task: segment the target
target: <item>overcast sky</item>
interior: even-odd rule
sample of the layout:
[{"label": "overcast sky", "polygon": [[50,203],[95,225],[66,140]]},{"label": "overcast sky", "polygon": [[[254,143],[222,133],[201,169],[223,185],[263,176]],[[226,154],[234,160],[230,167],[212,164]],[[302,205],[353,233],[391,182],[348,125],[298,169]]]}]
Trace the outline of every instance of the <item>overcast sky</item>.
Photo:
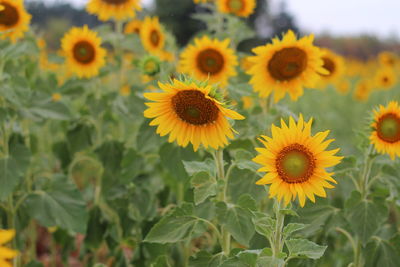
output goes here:
[{"label": "overcast sky", "polygon": [[[386,39],[394,35],[400,38],[400,0],[286,0],[288,11],[293,14],[302,29],[315,33],[328,32],[341,35],[351,35],[363,33],[375,34]],[[68,2],[73,3],[77,6],[82,6],[89,0],[61,0],[63,2]],[[272,0],[272,10],[276,11],[279,4],[282,0]],[[145,4],[149,4],[153,0],[142,0]],[[60,0],[45,0],[48,2],[60,1]]]}]

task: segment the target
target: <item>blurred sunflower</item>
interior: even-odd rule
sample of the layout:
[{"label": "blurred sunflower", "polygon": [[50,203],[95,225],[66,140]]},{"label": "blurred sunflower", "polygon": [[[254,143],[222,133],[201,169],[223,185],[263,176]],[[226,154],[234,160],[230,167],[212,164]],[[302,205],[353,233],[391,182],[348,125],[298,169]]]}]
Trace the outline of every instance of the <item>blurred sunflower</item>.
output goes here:
[{"label": "blurred sunflower", "polygon": [[335,87],[338,92],[342,94],[347,94],[350,90],[351,85],[349,81],[346,79],[341,79],[341,80],[335,83]]},{"label": "blurred sunflower", "polygon": [[221,41],[217,39],[211,39],[207,36],[203,36],[202,38],[195,38],[194,43],[186,47],[184,51],[181,53],[179,65],[180,71],[188,74],[199,80],[204,80],[209,79],[210,83],[219,83],[222,87],[227,85],[229,77],[237,75],[235,68],[238,64],[238,61],[233,49],[229,48],[229,44],[230,40],[228,39]]},{"label": "blurred sunflower", "polygon": [[315,203],[315,195],[322,197],[327,197],[324,188],[335,188],[328,182],[337,183],[332,177],[333,173],[329,173],[324,169],[336,165],[341,161],[342,157],[334,156],[340,149],[326,150],[327,146],[335,140],[331,139],[324,141],[330,131],[320,132],[311,137],[311,131],[312,119],[305,123],[301,114],[297,124],[291,116],[289,120],[289,126],[281,119],[281,127],[272,126],[272,138],[265,136],[260,136],[264,139],[259,139],[265,147],[256,149],[260,154],[253,159],[253,161],[264,166],[257,171],[268,173],[255,183],[259,185],[271,184],[269,191],[269,198],[277,196],[279,202],[284,198],[285,205],[298,196],[301,207],[305,204],[306,197]]},{"label": "blurred sunflower", "polygon": [[256,6],[256,1],[254,0],[217,0],[216,4],[219,11],[219,12],[224,13],[228,13],[236,15],[242,17],[247,17],[253,13]]},{"label": "blurred sunflower", "polygon": [[100,69],[105,63],[106,50],[101,47],[101,38],[97,36],[96,32],[92,31],[85,25],[84,27],[80,28],[75,27],[65,34],[61,42],[62,49],[66,59],[66,63],[69,71],[78,75],[78,77],[82,77],[89,78],[97,75]]},{"label": "blurred sunflower", "polygon": [[393,161],[395,158],[395,156],[400,156],[400,107],[398,101],[392,101],[385,107],[380,105],[378,110],[374,110],[374,117],[373,121],[371,125],[373,129],[370,138],[371,143],[375,146],[375,148],[378,152],[382,154],[387,153]]},{"label": "blurred sunflower", "polygon": [[345,71],[345,65],[344,60],[343,58],[332,51],[328,49],[322,49],[323,54],[322,58],[323,62],[323,68],[327,70],[330,73],[326,74],[320,74],[321,78],[320,82],[322,86],[326,86],[328,84],[333,83],[337,81],[341,78]]},{"label": "blurred sunflower", "polygon": [[165,44],[165,35],[163,31],[159,22],[159,18],[157,17],[146,17],[143,22],[141,27],[140,34],[141,41],[143,45],[144,48],[150,53],[158,55],[162,52]]},{"label": "blurred sunflower", "polygon": [[215,1],[213,0],[193,0],[194,2],[194,3],[198,4],[199,3],[205,3]]},{"label": "blurred sunflower", "polygon": [[390,89],[396,84],[397,80],[396,74],[393,69],[388,67],[383,67],[385,68],[380,68],[376,73],[374,78],[375,84],[378,88],[385,89]]},{"label": "blurred sunflower", "polygon": [[369,80],[363,79],[359,81],[358,81],[355,87],[354,96],[357,100],[361,101],[365,101],[368,99],[369,95],[372,91],[371,83]]},{"label": "blurred sunflower", "polygon": [[398,60],[397,56],[393,53],[388,51],[384,51],[380,53],[379,53],[378,57],[379,63],[383,65],[384,66],[390,67],[394,67],[396,64]]},{"label": "blurred sunflower", "polygon": [[184,82],[174,79],[173,82],[167,84],[161,83],[157,83],[164,92],[152,93],[144,93],[145,98],[156,102],[146,103],[149,108],[144,111],[144,117],[153,119],[149,124],[153,126],[158,125],[156,132],[162,136],[169,134],[168,142],[172,142],[177,141],[178,145],[185,147],[191,142],[195,152],[201,144],[206,148],[210,147],[217,149],[228,144],[227,137],[233,139],[233,130],[226,117],[238,120],[245,118],[236,112],[225,107],[223,103],[219,102],[214,96],[213,88],[209,85],[201,85],[191,81]]},{"label": "blurred sunflower", "polygon": [[303,94],[303,87],[307,87],[312,88],[320,78],[320,74],[329,74],[323,67],[322,53],[320,49],[312,44],[313,40],[313,35],[306,36],[298,40],[293,31],[290,30],[284,35],[282,40],[274,38],[271,44],[254,48],[253,51],[256,55],[249,58],[253,65],[247,73],[252,76],[250,82],[257,93],[262,97],[267,97],[273,92],[275,103],[282,99],[287,92],[293,100],[297,100],[297,98]]},{"label": "blurred sunflower", "polygon": [[112,18],[116,20],[123,20],[127,19],[132,18],[136,15],[136,11],[140,11],[141,9],[140,0],[91,0],[87,3],[86,10],[91,14],[97,15],[100,20],[106,21]]},{"label": "blurred sunflower", "polygon": [[127,34],[135,33],[136,34],[140,34],[140,29],[142,25],[142,21],[140,20],[132,20],[125,25],[124,29],[124,33]]},{"label": "blurred sunflower", "polygon": [[15,230],[6,230],[0,229],[0,266],[3,267],[12,267],[12,263],[11,265],[8,261],[16,257],[18,252],[9,248],[1,246],[13,239],[15,235]]},{"label": "blurred sunflower", "polygon": [[31,19],[31,15],[26,12],[24,5],[22,0],[0,0],[0,4],[2,7],[0,10],[0,38],[3,39],[9,38],[13,43],[19,38],[23,37],[24,33],[29,30],[29,24]]}]

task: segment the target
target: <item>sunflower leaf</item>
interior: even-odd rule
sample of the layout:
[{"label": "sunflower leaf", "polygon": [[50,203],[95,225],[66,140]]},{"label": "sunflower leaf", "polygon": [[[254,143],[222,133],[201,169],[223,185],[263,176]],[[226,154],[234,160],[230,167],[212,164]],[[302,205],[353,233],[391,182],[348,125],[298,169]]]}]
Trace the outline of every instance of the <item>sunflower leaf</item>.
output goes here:
[{"label": "sunflower leaf", "polygon": [[311,241],[304,239],[289,239],[291,240],[286,240],[285,243],[289,251],[289,256],[294,257],[305,257],[313,259],[318,259],[323,256],[324,253],[327,247],[328,246],[321,246]]}]

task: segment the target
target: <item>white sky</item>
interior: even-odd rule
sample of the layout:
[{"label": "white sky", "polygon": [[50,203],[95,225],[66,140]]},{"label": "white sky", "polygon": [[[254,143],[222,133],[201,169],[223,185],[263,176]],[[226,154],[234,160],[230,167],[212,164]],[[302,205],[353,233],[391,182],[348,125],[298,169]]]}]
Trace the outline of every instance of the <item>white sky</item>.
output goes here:
[{"label": "white sky", "polygon": [[[400,37],[400,0],[286,0],[288,11],[293,14],[300,28],[316,34],[324,32],[341,35],[351,35],[363,33],[374,34],[384,38],[395,36]],[[84,5],[89,0],[45,0],[48,2],[64,1],[73,3],[78,6]],[[272,3],[272,11],[276,11],[279,4],[282,0],[270,0]],[[153,0],[141,0],[148,5]]]}]

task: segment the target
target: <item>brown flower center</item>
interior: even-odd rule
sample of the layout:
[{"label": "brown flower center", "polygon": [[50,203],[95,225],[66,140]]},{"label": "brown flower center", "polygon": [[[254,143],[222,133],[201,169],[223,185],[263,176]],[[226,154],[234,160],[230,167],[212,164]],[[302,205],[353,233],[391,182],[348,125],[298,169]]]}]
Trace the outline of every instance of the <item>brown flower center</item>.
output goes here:
[{"label": "brown flower center", "polygon": [[326,57],[322,57],[323,63],[323,68],[329,71],[329,74],[321,74],[324,76],[331,76],[335,71],[335,64],[330,58]]},{"label": "brown flower center", "polygon": [[91,63],[95,58],[95,50],[92,44],[86,41],[80,41],[76,43],[73,49],[73,54],[75,59],[79,62],[85,64]]},{"label": "brown flower center", "polygon": [[377,134],[379,138],[386,142],[393,143],[400,141],[400,119],[397,115],[392,113],[389,113],[381,117],[377,123]]},{"label": "brown flower center", "polygon": [[104,2],[108,4],[115,5],[120,5],[126,3],[124,2],[128,2],[128,0],[101,0]]},{"label": "brown flower center", "polygon": [[276,52],[272,57],[268,63],[267,68],[271,76],[275,79],[279,81],[288,81],[297,77],[306,69],[307,65],[307,54],[302,50],[296,47],[291,47],[287,48],[284,48]]},{"label": "brown flower center", "polygon": [[11,27],[17,24],[19,20],[19,14],[17,9],[13,6],[5,2],[3,2],[0,4],[4,7],[3,8],[0,12],[0,24],[5,26],[7,27]]},{"label": "brown flower center", "polygon": [[224,65],[224,59],[221,53],[214,49],[210,48],[200,52],[197,57],[197,65],[200,70],[204,73],[213,75],[218,73],[223,69]]},{"label": "brown flower center", "polygon": [[160,35],[158,31],[154,29],[150,32],[150,41],[152,44],[153,45],[157,47],[159,45],[160,41]]},{"label": "brown flower center", "polygon": [[177,115],[184,121],[190,124],[199,125],[203,125],[207,124],[212,123],[218,119],[219,110],[215,103],[211,100],[205,97],[204,93],[197,90],[182,90],[172,97],[172,105]]},{"label": "brown flower center", "polygon": [[227,3],[227,7],[231,12],[236,13],[240,12],[245,8],[245,4],[243,0],[229,0]]},{"label": "brown flower center", "polygon": [[305,146],[295,143],[284,148],[280,151],[276,159],[276,165],[277,171],[281,179],[288,183],[301,183],[307,181],[313,174],[315,167],[315,159],[313,155]]}]

